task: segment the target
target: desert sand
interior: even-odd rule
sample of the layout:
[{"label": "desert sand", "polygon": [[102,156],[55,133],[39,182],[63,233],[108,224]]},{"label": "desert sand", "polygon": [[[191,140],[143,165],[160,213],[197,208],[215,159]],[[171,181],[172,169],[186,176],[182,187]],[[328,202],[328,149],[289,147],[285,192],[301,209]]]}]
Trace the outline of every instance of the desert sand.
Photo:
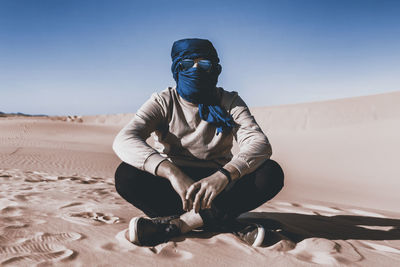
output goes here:
[{"label": "desert sand", "polygon": [[133,114],[56,117],[0,117],[0,263],[5,266],[172,266],[299,266],[327,265],[332,266],[400,266],[400,166],[398,162],[400,146],[400,92],[385,94],[281,106],[251,108],[252,112],[271,142],[273,150],[272,158],[280,163],[285,173],[285,188],[277,197],[253,211],[242,215],[243,219],[259,222],[277,231],[279,238],[271,239],[271,245],[259,248],[249,247],[231,234],[205,233],[195,232],[154,247],[138,247],[128,242],[124,237],[130,218],[143,213],[123,200],[115,191],[113,178],[115,170],[121,161],[112,151],[112,142],[119,130],[132,118]]}]

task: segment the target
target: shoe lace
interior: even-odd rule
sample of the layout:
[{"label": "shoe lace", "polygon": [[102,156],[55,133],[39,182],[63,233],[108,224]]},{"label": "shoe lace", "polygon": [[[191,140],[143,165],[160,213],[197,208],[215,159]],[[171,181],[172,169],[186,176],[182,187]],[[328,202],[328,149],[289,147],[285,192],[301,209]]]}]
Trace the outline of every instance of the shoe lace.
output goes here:
[{"label": "shoe lace", "polygon": [[179,218],[179,215],[170,215],[172,216],[157,217],[150,219],[154,222],[152,223],[161,224],[166,224],[170,222],[171,220]]},{"label": "shoe lace", "polygon": [[173,224],[168,224],[165,229],[166,234],[168,235],[172,235],[176,234],[178,229],[177,225]]}]

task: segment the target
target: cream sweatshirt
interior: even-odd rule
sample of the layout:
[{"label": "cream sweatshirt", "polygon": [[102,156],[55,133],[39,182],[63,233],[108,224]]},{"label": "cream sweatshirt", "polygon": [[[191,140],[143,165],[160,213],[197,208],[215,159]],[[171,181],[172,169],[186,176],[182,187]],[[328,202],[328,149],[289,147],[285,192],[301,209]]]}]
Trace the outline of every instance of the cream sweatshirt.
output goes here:
[{"label": "cream sweatshirt", "polygon": [[[193,104],[181,98],[174,87],[169,87],[160,93],[154,93],[140,108],[129,123],[118,133],[113,143],[113,149],[118,157],[123,161],[135,167],[155,175],[158,165],[165,160],[169,160],[178,166],[221,167],[231,165],[239,171],[241,177],[253,171],[272,155],[272,150],[268,139],[254,119],[245,103],[236,92],[229,92],[218,86],[217,91],[221,104],[231,115],[237,126],[229,133],[221,133],[216,136],[216,127],[200,118],[197,104]],[[234,137],[239,147],[239,152],[233,156],[231,151]],[[155,140],[154,147],[145,142],[151,133]]]}]

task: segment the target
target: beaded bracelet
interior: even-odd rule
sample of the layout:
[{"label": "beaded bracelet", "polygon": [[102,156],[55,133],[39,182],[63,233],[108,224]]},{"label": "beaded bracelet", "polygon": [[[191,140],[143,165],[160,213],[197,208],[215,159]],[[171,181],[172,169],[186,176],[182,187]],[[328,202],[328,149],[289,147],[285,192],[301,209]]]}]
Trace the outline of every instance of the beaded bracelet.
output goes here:
[{"label": "beaded bracelet", "polygon": [[221,167],[221,168],[217,170],[222,173],[227,177],[228,181],[228,183],[232,182],[231,176],[228,170],[225,169]]}]

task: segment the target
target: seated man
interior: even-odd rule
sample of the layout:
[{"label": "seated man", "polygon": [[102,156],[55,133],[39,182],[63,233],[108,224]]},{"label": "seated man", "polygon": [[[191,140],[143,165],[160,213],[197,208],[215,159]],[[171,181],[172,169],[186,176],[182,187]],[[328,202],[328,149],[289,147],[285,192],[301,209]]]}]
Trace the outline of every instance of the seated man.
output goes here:
[{"label": "seated man", "polygon": [[[200,227],[214,231],[231,231],[252,246],[261,246],[266,230],[260,225],[254,224],[244,225],[234,220],[238,215],[256,208],[272,198],[282,189],[284,174],[278,163],[270,159],[272,152],[269,141],[256,122],[245,103],[236,92],[229,92],[216,85],[221,69],[217,52],[209,40],[193,38],[174,41],[171,54],[173,63],[171,69],[177,85],[155,94],[137,111],[134,117],[119,133],[114,140],[113,149],[122,161],[115,173],[115,184],[117,192],[130,203],[145,213],[149,217],[135,217],[130,221],[128,239],[138,245],[155,245]],[[239,153],[233,157],[231,151],[234,137],[239,144]],[[153,131],[155,135],[155,148],[148,145],[145,141]]]}]

